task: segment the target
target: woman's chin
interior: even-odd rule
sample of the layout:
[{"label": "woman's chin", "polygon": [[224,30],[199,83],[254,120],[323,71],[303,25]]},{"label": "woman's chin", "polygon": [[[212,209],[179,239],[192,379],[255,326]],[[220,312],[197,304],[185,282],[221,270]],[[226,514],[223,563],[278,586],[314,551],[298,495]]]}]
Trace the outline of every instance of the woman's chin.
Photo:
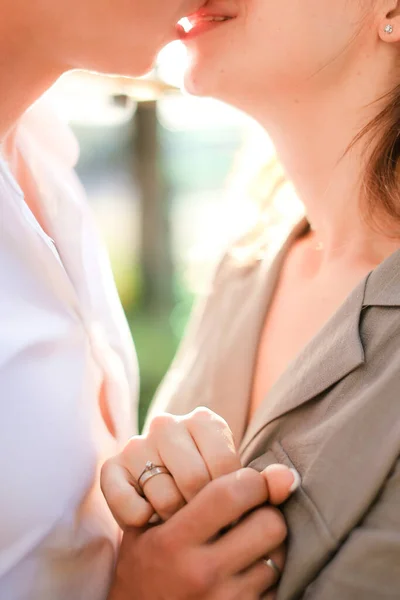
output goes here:
[{"label": "woman's chin", "polygon": [[202,91],[202,87],[197,84],[191,77],[187,76],[185,76],[183,84],[183,91],[190,95],[199,97],[208,95]]},{"label": "woman's chin", "polygon": [[196,68],[187,68],[184,76],[183,87],[184,91],[191,95],[195,96],[204,97],[204,96],[217,98],[218,96],[217,90],[213,84],[213,77],[211,72],[205,73]]}]

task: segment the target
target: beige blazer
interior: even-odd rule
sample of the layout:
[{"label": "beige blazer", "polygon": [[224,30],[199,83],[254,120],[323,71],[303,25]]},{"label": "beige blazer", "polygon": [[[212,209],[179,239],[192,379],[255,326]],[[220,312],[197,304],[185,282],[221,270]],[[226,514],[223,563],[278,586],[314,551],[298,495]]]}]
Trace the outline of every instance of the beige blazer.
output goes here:
[{"label": "beige blazer", "polygon": [[302,478],[302,486],[283,508],[290,532],[287,562],[278,595],[279,600],[381,600],[400,598],[400,253],[396,252],[362,280],[331,319],[295,359],[267,396],[250,423],[246,423],[253,372],[261,330],[283,258],[288,246],[299,232],[297,228],[272,265],[266,258],[250,266],[238,266],[227,255],[221,263],[207,298],[193,319],[179,353],[159,391],[150,416],[161,410],[183,415],[200,405],[208,406],[226,419],[234,432],[244,464],[260,470],[272,463],[278,462],[297,468]]}]

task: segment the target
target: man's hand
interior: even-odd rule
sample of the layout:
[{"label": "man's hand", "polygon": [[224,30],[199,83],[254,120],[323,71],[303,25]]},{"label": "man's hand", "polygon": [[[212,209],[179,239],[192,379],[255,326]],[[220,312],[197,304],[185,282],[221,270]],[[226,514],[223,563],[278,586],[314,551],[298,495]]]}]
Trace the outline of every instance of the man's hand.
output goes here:
[{"label": "man's hand", "polygon": [[[268,500],[272,483],[272,494],[285,500],[282,485],[274,489],[273,481],[279,481],[279,470],[293,486],[293,476],[285,466],[271,469],[272,481],[269,480],[269,474],[260,474],[250,469],[243,469],[212,481],[185,506],[165,523],[145,530],[129,529],[125,532],[115,578],[108,600],[255,600],[277,583],[276,573],[264,561],[264,557],[270,557],[283,569],[284,557],[283,543],[287,533],[283,517],[278,510],[270,506],[263,506]],[[286,489],[286,498],[289,494],[290,484]]]}]

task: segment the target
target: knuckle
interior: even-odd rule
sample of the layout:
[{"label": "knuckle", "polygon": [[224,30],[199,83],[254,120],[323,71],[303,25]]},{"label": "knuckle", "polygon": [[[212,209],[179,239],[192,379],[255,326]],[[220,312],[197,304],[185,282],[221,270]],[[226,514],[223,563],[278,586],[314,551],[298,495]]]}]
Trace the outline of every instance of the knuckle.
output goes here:
[{"label": "knuckle", "polygon": [[123,457],[129,457],[137,453],[143,446],[147,439],[143,436],[138,435],[131,438],[129,440],[122,452]]},{"label": "knuckle", "polygon": [[149,427],[149,435],[156,435],[163,432],[167,429],[169,429],[177,423],[177,418],[172,415],[168,413],[162,413],[155,416],[152,420]]},{"label": "knuckle", "polygon": [[219,454],[216,460],[218,467],[218,472],[222,474],[227,474],[237,470],[240,465],[240,460],[235,450],[228,447],[225,452]]},{"label": "knuckle", "polygon": [[267,529],[269,538],[273,541],[276,546],[280,545],[285,541],[288,532],[286,523],[282,513],[277,509],[273,507],[265,507],[267,508],[261,509],[264,513],[264,521],[266,529]]},{"label": "knuckle", "polygon": [[210,479],[208,473],[205,469],[197,469],[196,471],[192,472],[182,481],[181,485],[181,489],[185,490],[186,494],[193,496],[195,495],[209,483]]},{"label": "knuckle", "polygon": [[122,521],[123,527],[141,528],[147,526],[149,518],[147,512],[146,513],[142,513],[134,514],[123,520],[119,518],[120,521]]},{"label": "knuckle", "polygon": [[212,422],[219,431],[223,433],[229,439],[233,439],[233,435],[230,427],[225,419],[221,416],[213,412],[212,417]]},{"label": "knuckle", "polygon": [[123,526],[124,528],[128,527],[139,528],[145,527],[147,525],[152,512],[153,512],[151,508],[145,505],[139,506],[132,510],[128,510],[124,513],[116,513],[117,519]]},{"label": "knuckle", "polygon": [[221,416],[217,414],[212,412],[211,415],[211,421],[214,426],[219,430],[217,431],[223,432],[224,434],[230,438],[232,438],[232,435],[231,430],[226,420]]},{"label": "knuckle", "polygon": [[245,490],[246,494],[251,490],[251,492],[266,488],[265,482],[262,476],[255,469],[249,468],[241,468],[233,473],[229,474],[224,477],[225,480],[229,480],[230,484],[233,486],[236,493]]},{"label": "knuckle", "polygon": [[239,478],[242,483],[244,482],[248,485],[259,485],[260,481],[263,482],[263,478],[261,474],[253,468],[247,467],[246,468],[242,468],[239,473]]},{"label": "knuckle", "polygon": [[187,417],[188,419],[199,422],[210,422],[214,420],[214,419],[219,416],[210,409],[206,407],[198,407],[190,413]]},{"label": "knuckle", "polygon": [[192,422],[196,423],[200,425],[207,425],[207,427],[212,427],[220,433],[224,435],[229,441],[233,440],[233,436],[230,428],[228,424],[224,418],[216,413],[210,409],[206,407],[198,407],[188,415],[187,414],[187,419]]},{"label": "knuckle", "polygon": [[225,505],[231,506],[235,506],[237,503],[237,496],[235,482],[225,478],[219,478],[210,483],[210,488],[215,501]]},{"label": "knuckle", "polygon": [[[230,476],[235,478],[236,484],[241,490],[245,489],[248,494],[251,489],[251,493],[262,496],[268,492],[267,486],[263,477],[259,472],[254,469],[250,468],[242,468],[235,473]],[[268,498],[266,496],[265,500]]]},{"label": "knuckle", "polygon": [[[256,470],[248,469],[240,469],[232,473],[224,475],[212,481],[207,488],[209,496],[209,502],[214,502],[223,503],[236,511],[245,511],[264,501],[263,493],[265,486],[263,478]],[[254,502],[257,497],[259,502]]]}]

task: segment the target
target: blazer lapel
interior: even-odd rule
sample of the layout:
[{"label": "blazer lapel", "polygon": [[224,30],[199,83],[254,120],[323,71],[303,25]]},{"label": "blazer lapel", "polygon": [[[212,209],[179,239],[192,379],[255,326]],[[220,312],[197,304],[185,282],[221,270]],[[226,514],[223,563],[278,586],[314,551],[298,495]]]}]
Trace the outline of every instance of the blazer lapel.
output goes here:
[{"label": "blazer lapel", "polygon": [[294,360],[273,387],[255,414],[247,430],[241,445],[241,452],[248,454],[251,442],[267,424],[320,394],[361,365],[364,361],[364,351],[359,332],[359,324],[368,277],[362,281],[328,322]]},{"label": "blazer lapel", "polygon": [[[274,292],[281,265],[288,248],[293,242],[308,226],[307,220],[303,220],[294,228],[288,238],[288,232],[282,231],[276,236],[276,245],[268,247],[267,255],[257,264],[250,267],[238,267],[238,274],[235,281],[230,281],[228,292],[220,295],[218,312],[225,315],[226,321],[219,323],[219,341],[214,346],[214,363],[217,367],[214,373],[212,391],[209,406],[227,421],[239,446],[247,426],[248,412],[248,404],[251,394],[253,374],[259,340],[266,314]],[[282,236],[286,241],[282,247]]]},{"label": "blazer lapel", "polygon": [[390,307],[396,307],[400,306],[400,249],[390,256],[370,274],[365,294],[364,303],[365,307],[373,306]]},{"label": "blazer lapel", "polygon": [[[208,407],[224,418],[229,424],[238,447],[246,429],[248,417],[248,402],[250,397],[254,367],[260,334],[286,249],[298,235],[309,226],[305,219],[294,230],[289,237],[287,229],[276,232],[274,245],[269,244],[261,260],[242,265],[230,265],[231,257],[227,256],[222,261],[206,298],[190,327],[188,336],[161,387],[147,417],[147,424],[157,412],[166,410],[174,414],[185,414],[200,406]],[[282,248],[282,238],[288,239]]]}]

